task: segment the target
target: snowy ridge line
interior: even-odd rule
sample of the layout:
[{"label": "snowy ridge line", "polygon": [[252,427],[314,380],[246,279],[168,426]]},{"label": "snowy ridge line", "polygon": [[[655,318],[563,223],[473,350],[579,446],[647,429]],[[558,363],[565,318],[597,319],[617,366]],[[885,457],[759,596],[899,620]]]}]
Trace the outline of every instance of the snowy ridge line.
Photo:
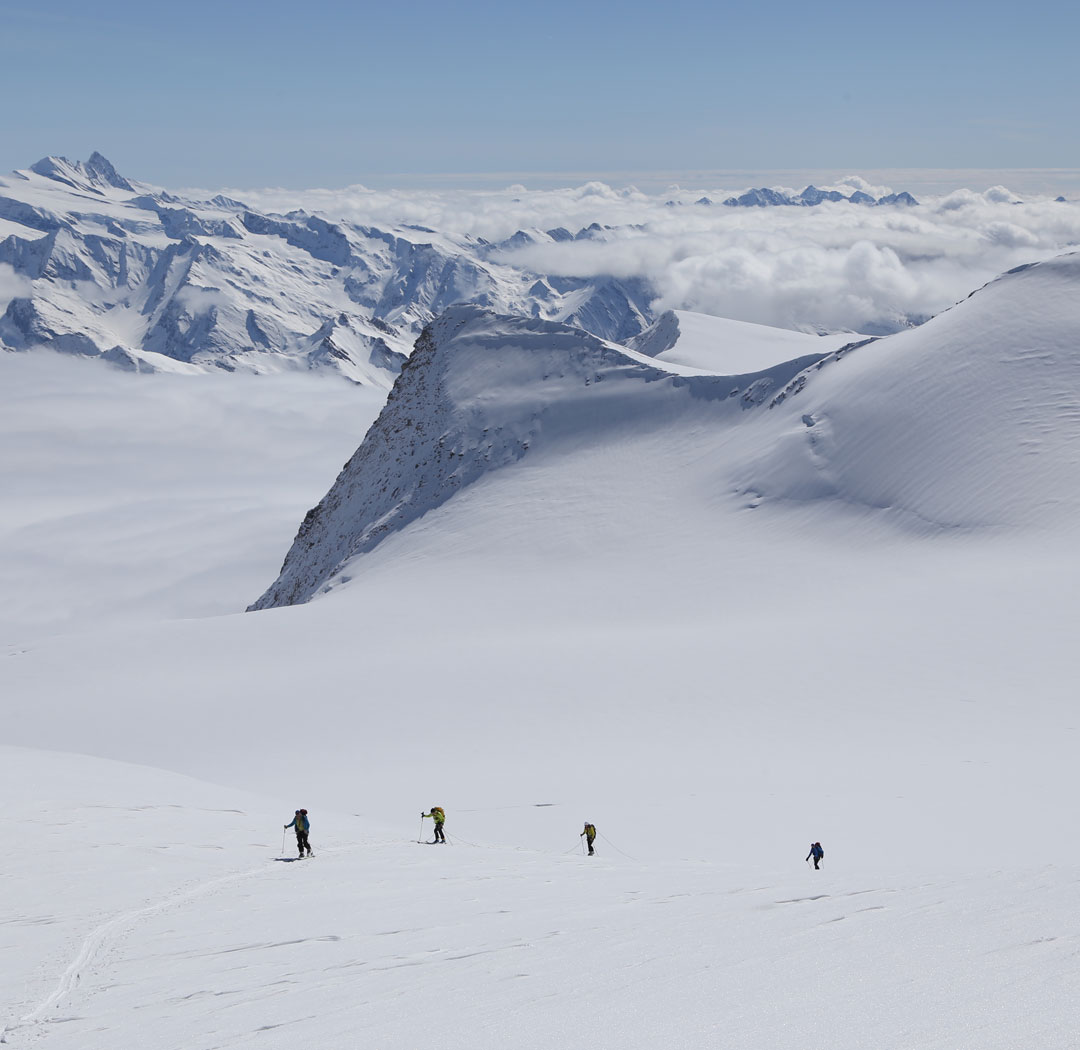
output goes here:
[{"label": "snowy ridge line", "polygon": [[[751,455],[734,487],[757,507],[763,502],[831,503],[887,515],[915,535],[1022,527],[1044,529],[1077,514],[1077,436],[1080,432],[1080,358],[1075,349],[1079,325],[1076,290],[1080,283],[1080,254],[1072,252],[1004,274],[918,328],[876,340],[871,351],[852,354],[868,343],[849,344],[793,378],[770,402],[778,428],[771,451]],[[843,368],[823,367],[844,359]]]},{"label": "snowy ridge line", "polygon": [[[1069,280],[1069,272],[1080,256],[1080,252],[1063,252],[1049,261],[1027,263],[1013,268],[970,292],[967,297],[936,317],[943,317],[958,306],[1019,275],[1035,271],[1037,276],[1047,276],[1059,280]],[[827,354],[818,361],[797,375],[770,401],[769,408],[776,408],[790,396],[800,393],[814,374],[825,366],[839,361],[849,354],[887,337],[873,336],[861,340],[850,342]],[[642,341],[666,319],[666,313],[648,330],[637,337]]]},{"label": "snowy ridge line", "polygon": [[[875,197],[858,188],[848,195],[836,189],[822,190],[811,184],[796,195],[768,187],[752,188],[738,196],[731,196],[722,201],[723,206],[749,208],[782,207],[815,207],[825,202],[834,203],[840,202],[872,207],[894,205],[905,207],[916,207],[920,202],[907,191],[895,192]],[[707,205],[713,203],[704,198],[695,203]]]},{"label": "snowy ridge line", "polygon": [[[50,1020],[46,1015],[75,990],[81,983],[84,971],[105,951],[112,947],[139,922],[171,907],[184,905],[227,885],[267,873],[266,864],[256,868],[213,879],[169,896],[153,904],[122,913],[96,927],[84,940],[74,958],[61,976],[54,991],[14,1024],[0,1028],[0,1043],[6,1043],[8,1034],[28,1026],[46,1023]],[[320,852],[339,852],[332,848]]]},{"label": "snowy ridge line", "polygon": [[863,340],[851,342],[824,356],[813,364],[802,370],[777,394],[770,401],[768,406],[770,410],[780,405],[790,396],[797,394],[802,391],[813,374],[829,364],[841,361],[846,355],[878,341],[879,337],[870,337]]},{"label": "snowy ridge line", "polygon": [[599,339],[577,328],[541,320],[499,315],[477,307],[464,305],[452,308],[424,329],[382,412],[323,500],[305,516],[276,582],[248,609],[252,611],[306,602],[345,570],[346,562],[367,552],[484,476],[521,460],[534,445],[581,447],[625,429],[635,432],[667,426],[695,402],[713,403],[718,417],[759,406],[781,385],[825,355],[811,353],[763,371],[731,376],[683,368]]},{"label": "snowy ridge line", "polygon": [[[967,297],[936,316],[935,321],[967,302],[1004,282],[1006,283],[1022,274],[1029,274],[1035,270],[1034,276],[1067,281],[1071,280],[1075,264],[1080,257],[1080,252],[1063,252],[1050,260],[1028,263],[1015,267],[970,292]],[[777,407],[789,397],[801,392],[815,373],[821,371],[825,366],[842,360],[846,355],[888,337],[873,336],[848,343],[829,353],[794,377],[769,403],[770,410]],[[638,340],[644,340],[667,319],[666,313],[649,329],[642,333]],[[677,318],[674,322],[677,329]]]}]

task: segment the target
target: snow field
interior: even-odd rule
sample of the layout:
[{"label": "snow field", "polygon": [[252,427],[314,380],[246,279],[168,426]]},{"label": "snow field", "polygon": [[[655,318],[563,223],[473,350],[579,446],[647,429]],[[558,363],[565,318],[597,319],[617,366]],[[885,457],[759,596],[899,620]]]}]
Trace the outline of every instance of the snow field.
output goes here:
[{"label": "snow field", "polygon": [[[175,410],[133,412],[120,434],[77,397],[82,365],[62,360],[14,432],[33,453],[33,469],[7,466],[26,512],[5,511],[22,546],[71,570],[40,575],[47,605],[73,607],[67,619],[18,611],[0,654],[7,740],[35,750],[0,755],[6,839],[25,845],[3,867],[5,1038],[10,1045],[194,1047],[684,1047],[1000,1050],[1073,1047],[1079,1021],[1074,911],[1080,848],[1070,834],[1076,790],[1075,620],[1077,492],[1075,258],[1008,277],[932,323],[814,368],[771,409],[717,405],[630,355],[601,383],[579,384],[572,364],[541,397],[519,340],[516,371],[495,384],[490,357],[474,356],[476,387],[448,369],[471,442],[492,419],[510,435],[535,427],[528,453],[491,469],[332,572],[329,591],[308,604],[253,614],[195,615],[231,607],[249,573],[203,571],[209,558],[270,563],[271,531],[247,533],[262,507],[280,537],[314,501],[299,478],[317,465],[325,486],[343,461],[332,430],[320,441],[325,386],[290,386],[288,412],[272,386],[251,387],[251,414],[202,378],[135,377]],[[125,535],[133,562],[192,581],[173,595],[149,569],[139,574],[152,600],[133,604],[78,540],[87,517],[63,513],[70,496],[36,479],[58,476],[75,488],[62,413],[68,413],[100,513],[92,537],[124,530],[132,461],[152,480],[159,448],[181,509],[208,496],[214,533],[175,541],[169,500],[149,504],[145,528]],[[232,486],[257,450],[298,484],[252,483],[250,518],[214,500],[222,483],[199,458],[218,448]],[[280,828],[298,804],[311,810],[314,861],[280,862]],[[432,802],[447,808],[449,847],[411,842]],[[24,589],[16,544],[4,545],[0,571]],[[576,853],[584,820],[600,829],[597,858]],[[827,850],[822,872],[802,862],[813,839]],[[177,441],[197,404],[199,440]],[[164,768],[225,786],[197,785]]]},{"label": "snow field", "polygon": [[665,363],[692,367],[715,373],[735,375],[765,370],[782,362],[804,356],[832,352],[845,345],[866,338],[854,333],[842,332],[819,336],[677,309],[678,337],[675,345],[656,356]]},{"label": "snow field", "polygon": [[[1043,1048],[1069,1047],[1080,956],[1075,933],[1063,922],[1080,876],[1075,866],[912,878],[901,851],[892,872],[860,879],[827,851],[821,872],[796,863],[746,879],[751,865],[735,855],[724,862],[635,861],[615,851],[600,826],[597,857],[584,858],[568,829],[569,852],[464,844],[435,847],[362,830],[361,822],[337,814],[312,812],[315,859],[296,862],[291,832],[282,859],[274,830],[289,810],[240,796],[151,770],[71,756],[4,749],[5,796],[19,776],[45,775],[81,796],[21,810],[22,870],[6,872],[5,899],[21,920],[1,926],[5,957],[38,963],[23,986],[8,982],[4,1040],[11,1045],[114,1048],[118,1037],[162,1050],[245,1044],[454,1048],[697,1045],[943,1047],[1014,1046],[1034,1037]],[[47,896],[37,877],[48,871]]]},{"label": "snow field", "polygon": [[321,495],[381,408],[382,394],[328,377],[136,375],[51,353],[29,355],[0,353],[0,443],[10,453],[0,458],[0,541],[6,554],[0,561],[0,644],[38,633],[64,632],[161,618],[216,615],[241,609],[272,578],[303,514]]}]

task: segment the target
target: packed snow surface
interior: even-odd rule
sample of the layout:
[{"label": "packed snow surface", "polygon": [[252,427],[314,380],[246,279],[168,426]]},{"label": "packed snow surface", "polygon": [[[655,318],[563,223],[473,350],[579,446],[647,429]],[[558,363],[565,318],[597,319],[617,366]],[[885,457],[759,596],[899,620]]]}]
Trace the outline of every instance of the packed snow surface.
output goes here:
[{"label": "packed snow surface", "polygon": [[[126,542],[153,599],[128,618],[96,544],[82,544],[72,442],[100,500],[93,535],[120,534],[132,500],[114,418],[98,419],[82,362],[58,358],[0,384],[9,444],[32,449],[37,471],[4,460],[5,478],[40,476],[20,545],[3,545],[3,576],[25,590],[25,551],[71,571],[41,573],[52,601],[73,611],[5,622],[0,662],[7,731],[0,767],[4,795],[3,1040],[13,1046],[506,1048],[703,1046],[1003,1050],[1075,1046],[1080,948],[1074,920],[1080,849],[1070,831],[1076,794],[1075,630],[1080,512],[1080,260],[1068,255],[1002,277],[920,328],[794,362],[783,352],[749,375],[668,360],[554,323],[459,306],[431,324],[380,414],[357,386],[355,441],[315,377],[288,393],[292,426],[273,390],[246,405],[266,460],[285,459],[281,484],[251,483],[249,511],[207,511],[195,540],[165,529],[178,504],[152,500]],[[148,403],[123,423],[130,443],[183,479],[186,505],[213,498],[246,454],[213,376],[137,375]],[[290,505],[304,528],[285,564],[283,607],[245,614],[235,592],[264,563]],[[202,406],[194,460],[220,444],[225,475],[181,469],[187,404]],[[286,824],[297,806],[310,809],[315,858],[298,862]],[[446,808],[450,846],[418,844],[432,803]],[[243,559],[260,499],[268,519],[243,573],[213,570]],[[172,607],[154,580],[157,560],[187,580]],[[598,826],[597,857],[582,856],[582,822]],[[820,872],[803,861],[813,840],[826,848]],[[338,419],[318,442],[318,418]]]},{"label": "packed snow surface", "polygon": [[[827,854],[821,872],[798,862],[748,878],[739,861],[630,860],[600,837],[597,855],[453,841],[437,849],[364,826],[353,817],[313,813],[314,859],[295,860],[291,832],[282,853],[277,830],[289,809],[156,771],[73,756],[4,749],[1,779],[18,816],[2,818],[23,845],[6,865],[4,951],[5,1044],[111,1050],[119,1045],[185,1050],[193,1046],[488,1047],[740,1045],[793,1049],[808,1046],[1069,1047],[1079,966],[1070,923],[1076,880],[1056,868],[927,875],[900,864],[888,873],[843,870],[847,860]],[[499,819],[528,824],[529,808],[472,815],[476,827]],[[48,799],[18,788],[24,777],[48,778]]]}]

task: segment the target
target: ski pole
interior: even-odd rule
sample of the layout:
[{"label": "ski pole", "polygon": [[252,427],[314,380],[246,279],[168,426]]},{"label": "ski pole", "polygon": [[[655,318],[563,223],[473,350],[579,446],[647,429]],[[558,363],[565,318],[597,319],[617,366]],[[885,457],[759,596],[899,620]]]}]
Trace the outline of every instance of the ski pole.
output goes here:
[{"label": "ski pole", "polygon": [[283,838],[281,850],[281,854],[284,855],[285,846],[285,842],[287,830],[283,830]]},{"label": "ski pole", "polygon": [[422,839],[423,831],[423,814],[421,817],[421,831],[417,841],[420,843],[424,840]]}]

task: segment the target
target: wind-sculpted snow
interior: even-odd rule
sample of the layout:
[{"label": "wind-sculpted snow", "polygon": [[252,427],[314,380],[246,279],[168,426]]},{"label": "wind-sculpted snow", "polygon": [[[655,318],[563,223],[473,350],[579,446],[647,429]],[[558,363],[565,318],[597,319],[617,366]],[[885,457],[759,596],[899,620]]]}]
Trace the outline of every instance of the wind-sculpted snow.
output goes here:
[{"label": "wind-sculpted snow", "polygon": [[759,501],[837,501],[890,516],[921,532],[1049,525],[1052,520],[1080,522],[1080,296],[1080,254],[1074,253],[1007,273],[921,328],[875,341],[869,351],[859,342],[829,355],[793,379],[769,404],[783,418],[775,438],[748,458],[738,485],[757,505]]},{"label": "wind-sculpted snow", "polygon": [[546,282],[542,275],[492,258],[491,245],[470,236],[443,236],[426,227],[401,222],[388,231],[291,210],[287,215],[264,214],[220,193],[207,200],[186,199],[121,177],[104,157],[96,153],[85,163],[50,157],[0,183],[0,262],[28,286],[0,299],[0,347],[22,350],[44,347],[113,361],[136,370],[271,372],[311,368],[335,371],[356,382],[388,389],[423,325],[455,303],[472,302],[508,313],[557,319],[614,339],[628,338],[650,324],[653,290],[646,280],[562,276]]},{"label": "wind-sculpted snow", "polygon": [[759,405],[818,355],[808,355],[761,373],[734,377],[702,374],[674,365],[658,365],[645,356],[601,340],[569,326],[497,315],[464,305],[451,310],[425,328],[408,363],[395,384],[385,408],[324,499],[306,515],[276,583],[252,606],[253,610],[305,602],[327,585],[351,558],[364,553],[482,477],[520,460],[534,447],[581,447],[625,427],[640,432],[673,425],[689,403],[712,402],[718,417]]}]

